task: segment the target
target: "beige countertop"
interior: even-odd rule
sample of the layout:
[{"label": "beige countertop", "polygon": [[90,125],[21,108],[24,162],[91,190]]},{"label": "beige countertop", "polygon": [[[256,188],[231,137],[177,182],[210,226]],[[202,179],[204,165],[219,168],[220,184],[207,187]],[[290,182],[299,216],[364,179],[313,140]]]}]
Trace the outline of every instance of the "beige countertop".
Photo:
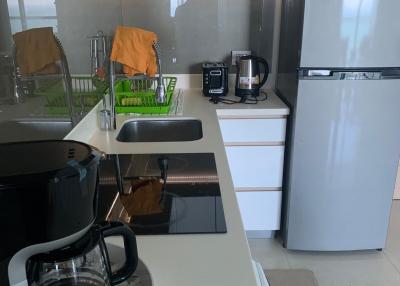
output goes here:
[{"label": "beige countertop", "polygon": [[[255,115],[265,117],[286,116],[289,110],[273,92],[268,92],[268,100],[254,105],[234,104],[236,105],[213,104],[201,95],[201,89],[186,89],[181,91],[183,95],[183,117],[189,117],[202,120],[203,139],[191,142],[122,143],[114,140],[123,122],[132,118],[132,116],[117,116],[117,130],[105,131],[99,129],[97,116],[101,103],[87,115],[65,138],[84,142],[92,145],[109,154],[117,153],[122,154],[173,153],[189,153],[210,152],[214,153],[216,162],[227,228],[227,234],[160,235],[150,236],[137,236],[137,240],[139,256],[149,269],[155,286],[169,286],[188,285],[192,286],[209,285],[244,285],[248,286],[257,285],[255,274],[251,261],[251,256],[238,207],[217,118],[217,111],[219,116],[238,117]],[[120,244],[120,240],[114,239],[113,243]]]}]

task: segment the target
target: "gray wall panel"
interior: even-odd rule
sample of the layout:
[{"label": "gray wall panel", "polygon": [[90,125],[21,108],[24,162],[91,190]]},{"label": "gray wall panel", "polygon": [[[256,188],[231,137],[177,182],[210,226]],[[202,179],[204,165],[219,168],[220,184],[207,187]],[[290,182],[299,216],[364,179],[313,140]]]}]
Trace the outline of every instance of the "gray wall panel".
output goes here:
[{"label": "gray wall panel", "polygon": [[[275,3],[281,0],[84,0],[55,0],[58,33],[66,51],[72,73],[89,73],[90,69],[89,48],[88,36],[96,34],[99,29],[111,35],[117,25],[135,26],[156,32],[160,38],[165,73],[201,73],[201,63],[205,61],[224,61],[230,64],[230,50],[252,50],[254,54],[265,57],[272,66],[273,41],[275,30]],[[234,73],[235,69],[230,66],[230,72]],[[26,4],[32,0],[25,0]]]},{"label": "gray wall panel", "polygon": [[83,1],[77,0],[55,0],[57,12],[59,36],[65,50],[71,71],[71,73],[81,73],[85,74],[90,73],[90,46],[88,36],[95,35],[98,30],[102,30],[107,34],[111,34],[117,25],[121,24],[121,10],[120,1],[100,0],[87,0]]},{"label": "gray wall panel", "polygon": [[12,40],[11,35],[11,29],[9,19],[9,15],[7,9],[7,0],[0,0],[0,52],[10,53],[11,51]]}]

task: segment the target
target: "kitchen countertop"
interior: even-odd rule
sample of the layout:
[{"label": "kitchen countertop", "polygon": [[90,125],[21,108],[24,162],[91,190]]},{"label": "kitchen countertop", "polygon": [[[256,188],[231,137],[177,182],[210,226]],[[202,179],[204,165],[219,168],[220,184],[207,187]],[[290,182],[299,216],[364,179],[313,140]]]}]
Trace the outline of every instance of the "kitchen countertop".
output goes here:
[{"label": "kitchen countertop", "polygon": [[[190,142],[123,143],[115,140],[117,134],[124,121],[132,118],[132,116],[118,115],[117,120],[117,130],[105,131],[99,129],[97,114],[103,105],[99,104],[64,138],[88,143],[109,154],[188,153],[210,152],[214,153],[216,162],[227,228],[227,234],[156,235],[137,236],[137,241],[139,256],[149,269],[154,286],[203,285],[244,285],[248,286],[257,285],[255,273],[251,261],[251,256],[234,191],[223,143],[217,119],[217,111],[219,116],[237,118],[244,116],[267,117],[286,116],[290,111],[273,92],[268,91],[268,100],[254,105],[236,104],[232,105],[218,104],[213,104],[201,95],[201,89],[183,89],[183,117],[190,117],[202,120],[203,138],[199,140]],[[113,238],[110,243],[121,244],[119,239]]]}]

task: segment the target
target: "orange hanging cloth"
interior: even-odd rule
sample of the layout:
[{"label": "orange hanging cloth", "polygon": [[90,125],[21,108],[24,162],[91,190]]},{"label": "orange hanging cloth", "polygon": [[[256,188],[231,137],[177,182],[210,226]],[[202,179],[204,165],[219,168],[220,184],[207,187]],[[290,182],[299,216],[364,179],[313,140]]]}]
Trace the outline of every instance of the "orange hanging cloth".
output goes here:
[{"label": "orange hanging cloth", "polygon": [[45,74],[59,73],[59,71],[56,62],[60,60],[61,56],[54,36],[52,27],[46,27],[42,28],[36,28],[27,30],[14,34],[13,37],[16,48],[16,61],[22,75]]},{"label": "orange hanging cloth", "polygon": [[157,40],[157,35],[153,32],[147,31],[142,29],[130,27],[118,26],[115,33],[110,59],[123,64],[123,71],[126,75],[131,76],[138,74],[145,74],[150,77],[154,77],[157,72],[156,55],[152,44]]}]

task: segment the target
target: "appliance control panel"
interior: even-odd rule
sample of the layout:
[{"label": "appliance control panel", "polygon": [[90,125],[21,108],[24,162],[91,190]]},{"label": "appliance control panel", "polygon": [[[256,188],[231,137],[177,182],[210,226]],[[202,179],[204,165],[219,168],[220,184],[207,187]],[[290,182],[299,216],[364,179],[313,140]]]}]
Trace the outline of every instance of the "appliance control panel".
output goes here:
[{"label": "appliance control panel", "polygon": [[215,62],[207,62],[202,64],[202,68],[225,68],[226,66],[226,64],[225,63]]}]

